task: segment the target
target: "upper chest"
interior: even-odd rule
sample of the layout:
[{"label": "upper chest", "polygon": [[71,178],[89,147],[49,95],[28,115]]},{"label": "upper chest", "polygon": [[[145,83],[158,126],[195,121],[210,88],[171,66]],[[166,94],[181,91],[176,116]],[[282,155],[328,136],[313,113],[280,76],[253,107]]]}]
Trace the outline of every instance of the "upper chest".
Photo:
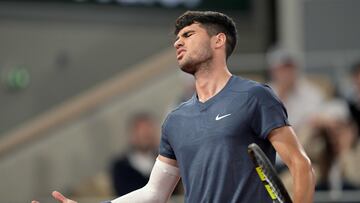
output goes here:
[{"label": "upper chest", "polygon": [[228,94],[221,98],[210,104],[195,104],[178,112],[172,118],[169,122],[167,130],[167,133],[174,142],[181,143],[190,143],[205,142],[210,139],[221,137],[221,138],[235,135],[241,131],[246,130],[249,126],[249,121],[251,117],[251,112],[249,112],[247,94],[245,93],[238,93],[236,94]]}]

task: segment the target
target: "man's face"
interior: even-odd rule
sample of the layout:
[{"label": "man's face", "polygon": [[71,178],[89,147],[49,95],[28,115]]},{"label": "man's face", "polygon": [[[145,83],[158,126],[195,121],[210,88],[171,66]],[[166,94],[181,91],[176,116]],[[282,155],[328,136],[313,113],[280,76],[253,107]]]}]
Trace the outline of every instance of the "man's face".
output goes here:
[{"label": "man's face", "polygon": [[273,80],[280,85],[289,86],[293,86],[296,80],[297,76],[297,69],[295,65],[296,64],[281,64],[283,65],[278,65],[278,67],[274,67],[271,71],[271,75]]},{"label": "man's face", "polygon": [[137,122],[131,131],[131,142],[132,146],[136,149],[144,152],[153,150],[157,147],[158,139],[157,134],[158,134],[157,130],[156,125],[153,121],[147,120],[143,120]]},{"label": "man's face", "polygon": [[179,66],[185,72],[192,74],[196,73],[199,66],[198,65],[203,63],[211,59],[212,57],[211,38],[208,34],[206,30],[198,23],[194,23],[188,26],[187,26],[180,30],[176,38],[174,45],[176,49],[176,54]]}]

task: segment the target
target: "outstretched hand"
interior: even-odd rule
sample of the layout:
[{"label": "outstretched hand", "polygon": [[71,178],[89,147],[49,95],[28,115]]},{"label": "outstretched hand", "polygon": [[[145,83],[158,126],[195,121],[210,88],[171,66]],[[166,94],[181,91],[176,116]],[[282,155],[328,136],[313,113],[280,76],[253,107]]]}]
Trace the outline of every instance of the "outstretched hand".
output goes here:
[{"label": "outstretched hand", "polygon": [[[53,191],[52,194],[53,197],[61,203],[77,203],[77,202],[67,198],[59,192],[55,191]],[[30,202],[33,203],[38,203],[40,202],[33,200],[35,201]]]}]

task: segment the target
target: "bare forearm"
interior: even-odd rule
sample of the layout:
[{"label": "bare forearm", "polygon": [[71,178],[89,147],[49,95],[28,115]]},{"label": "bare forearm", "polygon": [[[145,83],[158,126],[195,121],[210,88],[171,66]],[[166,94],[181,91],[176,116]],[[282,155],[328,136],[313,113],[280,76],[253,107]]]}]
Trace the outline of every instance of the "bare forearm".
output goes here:
[{"label": "bare forearm", "polygon": [[295,161],[298,163],[294,163],[294,166],[289,170],[292,174],[293,178],[294,190],[294,203],[309,203],[313,202],[313,198],[315,187],[315,177],[314,172],[309,161],[305,160],[300,160],[302,161]]}]

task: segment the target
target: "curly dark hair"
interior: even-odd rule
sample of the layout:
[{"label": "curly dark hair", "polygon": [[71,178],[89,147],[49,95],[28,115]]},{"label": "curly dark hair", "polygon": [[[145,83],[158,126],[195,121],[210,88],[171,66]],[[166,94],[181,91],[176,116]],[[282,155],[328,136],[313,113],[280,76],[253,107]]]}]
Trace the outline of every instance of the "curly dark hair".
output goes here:
[{"label": "curly dark hair", "polygon": [[178,17],[175,23],[175,29],[174,34],[176,35],[185,27],[190,25],[194,23],[198,23],[205,28],[209,36],[213,36],[219,33],[224,33],[226,36],[226,58],[228,58],[232,53],[236,45],[237,41],[237,32],[236,27],[234,22],[231,18],[224,14],[219,12],[209,11],[188,11]]}]

